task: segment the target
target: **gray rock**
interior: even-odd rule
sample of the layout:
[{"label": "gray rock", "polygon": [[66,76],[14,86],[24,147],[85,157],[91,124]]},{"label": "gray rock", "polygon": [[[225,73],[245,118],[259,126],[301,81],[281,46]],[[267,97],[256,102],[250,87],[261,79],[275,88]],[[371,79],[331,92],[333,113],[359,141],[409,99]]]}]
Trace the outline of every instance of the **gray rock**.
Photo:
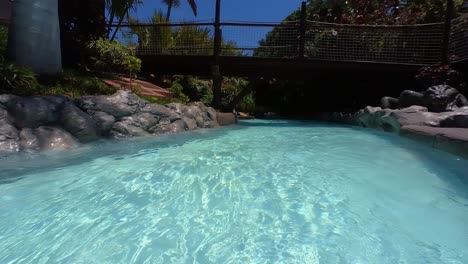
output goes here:
[{"label": "gray rock", "polygon": [[141,112],[148,113],[150,113],[158,117],[166,117],[170,119],[172,123],[172,121],[179,120],[181,117],[180,113],[178,113],[172,109],[168,107],[162,105],[156,104],[149,104],[142,108]]},{"label": "gray rock", "polygon": [[0,105],[2,105],[6,107],[8,107],[12,101],[18,99],[16,98],[20,98],[18,96],[7,94],[4,94],[0,95]]},{"label": "gray rock", "polygon": [[464,128],[468,128],[468,107],[464,107],[459,109],[458,109],[450,114],[446,119],[441,120],[440,125],[442,127],[453,127]]},{"label": "gray rock", "polygon": [[409,107],[414,105],[423,106],[425,105],[423,97],[424,97],[424,93],[414,92],[416,91],[405,90],[400,94],[399,101],[399,106],[400,108],[404,108]]},{"label": "gray rock", "polygon": [[97,129],[101,135],[107,135],[116,121],[115,117],[112,116],[104,112],[97,111],[92,114],[92,118],[95,120]]},{"label": "gray rock", "polygon": [[94,141],[98,139],[98,134],[96,122],[87,114],[82,111],[77,107],[73,104],[69,103],[62,108],[60,121],[64,129],[67,131],[80,141],[84,143]]},{"label": "gray rock", "polygon": [[126,138],[144,136],[149,136],[150,134],[141,128],[139,127],[134,126],[124,121],[119,121],[121,122],[116,122],[113,126],[111,131],[110,132],[110,136],[113,138]]},{"label": "gray rock", "polygon": [[20,97],[15,100],[11,101],[8,107],[8,111],[14,120],[14,124],[19,128],[35,128],[44,125],[51,124],[55,124],[58,120],[59,116],[59,112],[64,104],[52,100],[48,100],[43,97]]},{"label": "gray rock", "polygon": [[194,130],[198,128],[197,124],[195,120],[184,116],[182,119],[186,126],[188,130]]},{"label": "gray rock", "polygon": [[216,118],[217,123],[221,126],[225,126],[230,125],[237,123],[237,116],[232,113],[217,113],[216,116],[217,120]]},{"label": "gray rock", "polygon": [[210,107],[208,107],[207,110],[207,114],[210,119],[214,121],[218,120],[217,119],[217,115],[216,110]]},{"label": "gray rock", "polygon": [[174,122],[167,124],[158,124],[154,127],[152,128],[153,132],[151,133],[156,134],[170,134],[183,132],[187,130],[188,129],[186,123],[182,120],[178,120]]},{"label": "gray rock", "polygon": [[131,116],[123,118],[121,122],[126,123],[126,124],[141,128],[146,131],[158,123],[159,119],[155,118],[151,113],[138,113]]},{"label": "gray rock", "polygon": [[10,153],[17,152],[20,150],[19,143],[19,135],[17,129],[11,124],[6,122],[4,123],[0,123],[0,153]]},{"label": "gray rock", "polygon": [[438,85],[430,87],[425,93],[424,96],[424,101],[425,105],[429,110],[431,112],[440,112],[451,111],[463,105],[460,105],[463,101],[462,95],[454,88],[447,85]]},{"label": "gray rock", "polygon": [[395,98],[391,97],[383,97],[381,100],[381,108],[384,109],[398,109],[399,107],[399,100]]},{"label": "gray rock", "polygon": [[[205,111],[205,113],[196,105],[190,105],[183,110],[183,116],[194,120],[199,128],[203,128],[204,127],[204,123],[205,121],[209,121],[208,115]],[[204,105],[200,103],[200,104],[204,106]],[[203,108],[206,109],[206,107]]]},{"label": "gray rock", "polygon": [[127,116],[129,116],[138,112],[146,106],[147,102],[140,98],[134,94],[127,91],[119,90],[114,94],[110,96],[85,96],[77,99],[77,103],[80,108],[88,112],[97,111],[101,111],[113,116],[118,119]]},{"label": "gray rock", "polygon": [[217,127],[219,126],[217,122],[215,121],[205,121],[203,127],[206,128],[212,128]]},{"label": "gray rock", "polygon": [[79,145],[78,141],[70,134],[64,130],[60,128],[56,127],[44,126],[39,127],[33,130],[33,134],[36,136],[39,143],[39,148],[41,151],[56,150],[64,150],[73,148]]},{"label": "gray rock", "polygon": [[19,135],[20,139],[20,144],[21,150],[31,152],[39,151],[40,149],[40,145],[36,135],[34,133],[33,129],[29,128],[25,128],[21,130]]},{"label": "gray rock", "polygon": [[184,110],[187,106],[183,104],[177,103],[171,103],[166,105],[167,107],[172,109],[177,113],[181,116]]}]

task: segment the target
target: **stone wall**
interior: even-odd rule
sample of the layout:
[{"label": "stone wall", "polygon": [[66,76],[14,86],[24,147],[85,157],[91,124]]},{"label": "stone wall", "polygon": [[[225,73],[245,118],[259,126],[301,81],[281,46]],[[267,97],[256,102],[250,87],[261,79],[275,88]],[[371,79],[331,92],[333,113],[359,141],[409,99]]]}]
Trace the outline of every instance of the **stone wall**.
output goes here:
[{"label": "stone wall", "polygon": [[166,105],[152,104],[129,92],[121,90],[110,96],[86,96],[74,99],[59,95],[28,97],[19,97],[12,95],[0,95],[0,153],[12,153],[22,151],[32,152],[39,151],[71,148],[82,143],[87,143],[103,138],[124,138],[176,133],[203,128],[219,127],[216,110],[201,103],[195,103],[188,105],[173,103]]}]

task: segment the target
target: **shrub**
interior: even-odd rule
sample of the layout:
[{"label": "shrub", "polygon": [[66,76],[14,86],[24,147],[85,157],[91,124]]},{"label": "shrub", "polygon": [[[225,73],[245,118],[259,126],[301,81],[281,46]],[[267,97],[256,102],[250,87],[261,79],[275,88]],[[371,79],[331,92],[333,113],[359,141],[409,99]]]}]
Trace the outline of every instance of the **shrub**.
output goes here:
[{"label": "shrub", "polygon": [[141,70],[141,60],[131,54],[133,53],[122,44],[117,42],[114,42],[104,38],[100,38],[100,39],[89,42],[87,48],[89,55],[89,60],[87,63],[87,67],[95,71],[119,73],[123,74],[127,74],[133,77]]},{"label": "shrub", "polygon": [[19,67],[12,63],[6,62],[2,56],[0,56],[0,91],[4,93],[23,94],[28,94],[35,91],[39,85],[35,75],[30,69]]},{"label": "shrub", "polygon": [[5,56],[6,54],[7,47],[8,35],[8,28],[5,26],[0,25],[0,56]]}]

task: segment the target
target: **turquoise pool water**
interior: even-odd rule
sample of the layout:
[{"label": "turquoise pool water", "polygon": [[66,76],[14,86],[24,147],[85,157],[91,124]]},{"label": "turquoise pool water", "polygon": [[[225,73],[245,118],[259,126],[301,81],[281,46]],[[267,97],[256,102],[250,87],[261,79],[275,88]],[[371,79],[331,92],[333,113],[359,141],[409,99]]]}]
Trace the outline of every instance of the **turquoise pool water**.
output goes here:
[{"label": "turquoise pool water", "polygon": [[468,162],[392,135],[358,128],[294,121],[249,121],[233,127],[199,131],[192,134],[110,143],[101,143],[65,153],[14,156],[0,160],[0,263],[323,263],[468,263]]}]

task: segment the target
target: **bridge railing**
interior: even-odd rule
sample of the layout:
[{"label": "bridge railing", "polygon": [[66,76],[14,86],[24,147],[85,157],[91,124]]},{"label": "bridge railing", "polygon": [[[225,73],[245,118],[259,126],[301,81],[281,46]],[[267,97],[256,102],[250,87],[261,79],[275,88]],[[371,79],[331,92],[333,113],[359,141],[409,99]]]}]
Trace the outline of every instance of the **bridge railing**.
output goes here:
[{"label": "bridge railing", "polygon": [[451,27],[450,41],[449,50],[449,57],[451,62],[458,62],[468,60],[468,17],[464,16],[453,20]]},{"label": "bridge railing", "polygon": [[[220,22],[222,41],[220,47],[220,56],[247,56],[269,58],[363,62],[403,64],[420,65],[434,65],[440,63],[443,56],[444,23],[440,23],[413,25],[359,25],[337,24],[309,21],[302,23],[297,21],[285,23]],[[213,56],[215,47],[214,42],[215,23],[181,23],[173,24],[161,23],[155,24],[121,25],[121,27],[135,36],[135,41],[139,43],[136,48],[136,55],[182,55],[186,56],[199,55]],[[453,21],[450,39],[450,57],[453,62],[468,59],[468,18],[461,18]]]}]

